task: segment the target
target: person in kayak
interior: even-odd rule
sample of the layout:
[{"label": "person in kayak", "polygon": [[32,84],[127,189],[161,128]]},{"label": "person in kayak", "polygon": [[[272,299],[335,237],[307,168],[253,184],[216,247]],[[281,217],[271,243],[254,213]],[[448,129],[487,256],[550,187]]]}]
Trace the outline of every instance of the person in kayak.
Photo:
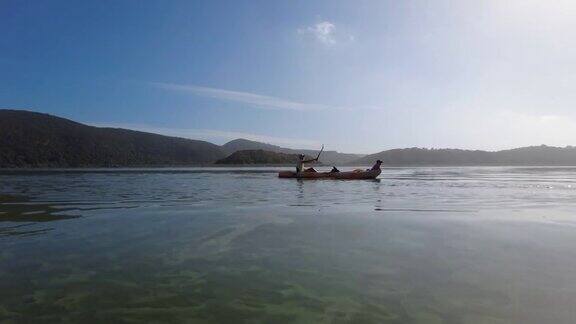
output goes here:
[{"label": "person in kayak", "polygon": [[305,156],[304,154],[300,154],[298,157],[297,165],[296,167],[296,171],[297,173],[304,172],[316,172],[316,170],[312,168],[311,168],[304,170],[304,164],[316,161],[318,161],[318,158],[316,158],[308,160],[304,160]]},{"label": "person in kayak", "polygon": [[382,169],[380,168],[382,163],[384,163],[380,160],[377,160],[374,166],[370,169],[369,170],[373,171],[378,170]]}]

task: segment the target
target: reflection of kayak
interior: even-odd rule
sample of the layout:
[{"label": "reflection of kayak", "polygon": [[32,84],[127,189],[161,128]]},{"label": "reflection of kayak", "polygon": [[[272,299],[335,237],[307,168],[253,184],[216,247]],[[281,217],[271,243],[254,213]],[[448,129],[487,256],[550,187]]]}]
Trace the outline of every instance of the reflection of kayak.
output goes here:
[{"label": "reflection of kayak", "polygon": [[281,178],[313,179],[375,179],[381,172],[381,170],[362,170],[358,169],[353,171],[343,172],[301,172],[299,173],[291,171],[280,171],[278,175],[280,179]]}]

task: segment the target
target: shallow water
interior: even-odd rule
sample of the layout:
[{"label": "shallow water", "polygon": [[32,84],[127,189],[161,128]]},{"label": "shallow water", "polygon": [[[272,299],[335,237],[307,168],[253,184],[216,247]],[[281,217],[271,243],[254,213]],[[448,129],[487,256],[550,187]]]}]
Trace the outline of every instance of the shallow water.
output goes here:
[{"label": "shallow water", "polygon": [[349,181],[277,179],[275,168],[207,169],[0,171],[0,321],[52,323],[72,322],[115,323],[155,322],[182,323],[576,323],[576,168],[469,167],[465,168],[386,168],[378,180]]}]

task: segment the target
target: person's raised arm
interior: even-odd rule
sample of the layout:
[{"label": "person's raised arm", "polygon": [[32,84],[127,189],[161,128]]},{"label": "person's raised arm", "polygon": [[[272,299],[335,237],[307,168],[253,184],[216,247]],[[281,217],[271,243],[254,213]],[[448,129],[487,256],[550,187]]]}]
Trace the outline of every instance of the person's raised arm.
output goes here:
[{"label": "person's raised arm", "polygon": [[311,162],[318,161],[319,158],[324,149],[324,145],[322,145],[322,147],[316,158],[315,158],[308,160],[303,160],[302,163],[307,163]]}]

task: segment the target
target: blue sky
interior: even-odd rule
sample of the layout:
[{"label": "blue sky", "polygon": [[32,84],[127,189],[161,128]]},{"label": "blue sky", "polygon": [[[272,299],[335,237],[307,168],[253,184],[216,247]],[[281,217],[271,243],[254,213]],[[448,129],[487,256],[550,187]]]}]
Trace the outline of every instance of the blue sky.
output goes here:
[{"label": "blue sky", "polygon": [[576,144],[576,5],[571,0],[444,1],[141,1],[0,1],[0,108],[26,109],[54,114],[93,125],[125,127],[211,141],[220,144],[238,136],[296,148],[314,148],[324,143],[327,148],[346,152],[369,153],[395,147],[454,147],[476,149],[498,149],[543,144],[564,146]]}]

